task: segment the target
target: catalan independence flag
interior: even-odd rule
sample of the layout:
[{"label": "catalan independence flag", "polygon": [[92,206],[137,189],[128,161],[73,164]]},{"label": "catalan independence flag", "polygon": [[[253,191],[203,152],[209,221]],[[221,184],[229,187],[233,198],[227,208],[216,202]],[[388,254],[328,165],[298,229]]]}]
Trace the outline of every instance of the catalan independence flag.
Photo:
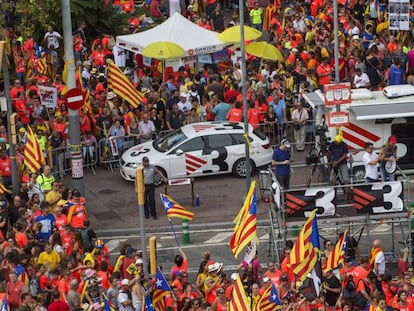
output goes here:
[{"label": "catalan independence flag", "polygon": [[24,149],[24,163],[29,169],[33,173],[38,171],[45,163],[45,161],[44,156],[39,143],[31,128],[29,127],[28,126],[27,135],[27,142]]},{"label": "catalan independence flag", "polygon": [[341,235],[335,246],[332,251],[328,256],[325,269],[328,270],[332,269],[332,270],[337,268],[344,261],[345,257],[346,244],[348,237],[348,229],[346,229]]},{"label": "catalan independence flag", "polygon": [[250,304],[248,303],[246,294],[242,283],[239,275],[237,275],[237,279],[232,290],[232,299],[230,303],[230,311],[244,311],[251,310]]},{"label": "catalan independence flag", "polygon": [[161,199],[168,217],[171,218],[173,217],[188,220],[192,220],[194,215],[193,213],[187,210],[174,200],[172,198],[165,194],[160,194]]},{"label": "catalan independence flag", "polygon": [[277,290],[275,284],[272,284],[272,286],[268,287],[264,292],[257,302],[254,310],[259,311],[273,311],[277,310],[281,308],[281,304]]},{"label": "catalan independence flag", "polygon": [[242,208],[239,212],[234,221],[235,223],[234,232],[232,237],[229,243],[231,249],[236,258],[242,250],[245,247],[257,237],[256,232],[256,202],[255,181],[252,181],[246,198]]},{"label": "catalan independence flag", "polygon": [[111,62],[108,69],[108,77],[107,84],[108,88],[112,89],[114,93],[118,95],[124,99],[135,108],[137,108],[139,104],[143,101],[144,95],[143,93],[139,92],[128,78],[120,69],[115,63]]},{"label": "catalan independence flag", "polygon": [[155,284],[154,284],[152,300],[152,304],[153,308],[157,311],[163,311],[165,308],[165,304],[164,297],[170,293],[171,289],[162,273],[159,268],[157,268]]},{"label": "catalan independence flag", "polygon": [[319,258],[320,247],[316,213],[317,209],[314,209],[311,213],[304,225],[301,231],[296,240],[292,250],[290,254],[290,266],[295,274],[299,277],[301,281],[305,280],[314,267]]}]

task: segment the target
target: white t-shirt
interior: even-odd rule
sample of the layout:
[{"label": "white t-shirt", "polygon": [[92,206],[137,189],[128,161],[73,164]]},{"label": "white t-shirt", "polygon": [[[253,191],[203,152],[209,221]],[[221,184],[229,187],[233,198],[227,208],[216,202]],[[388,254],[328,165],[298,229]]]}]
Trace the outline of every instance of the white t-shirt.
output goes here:
[{"label": "white t-shirt", "polygon": [[114,46],[112,50],[114,58],[115,64],[119,67],[120,67],[124,68],[126,63],[126,54],[124,49],[123,49],[118,46]]},{"label": "white t-shirt", "polygon": [[62,37],[58,32],[55,31],[51,32],[47,32],[44,37],[44,39],[47,39],[47,45],[49,49],[52,44],[56,50],[57,49],[59,48],[59,39],[63,38]]},{"label": "white t-shirt", "polygon": [[368,83],[370,83],[369,77],[366,73],[362,73],[360,76],[356,75],[354,77],[354,84],[356,88],[360,88],[361,87]]},{"label": "white t-shirt", "polygon": [[377,164],[370,164],[368,163],[372,161],[377,159],[377,154],[374,152],[371,153],[365,152],[363,156],[363,161],[365,168],[365,178],[370,177],[368,178],[377,179],[378,177],[378,173]]},{"label": "white t-shirt", "polygon": [[385,266],[386,268],[384,252],[382,251],[380,251],[377,255],[375,259],[375,263],[379,264],[378,265],[378,271],[380,275],[384,274],[385,272]]},{"label": "white t-shirt", "polygon": [[180,110],[185,113],[191,112],[190,111],[192,107],[191,103],[190,103],[187,98],[186,101],[184,103],[180,101],[177,105],[178,105],[179,110]]}]

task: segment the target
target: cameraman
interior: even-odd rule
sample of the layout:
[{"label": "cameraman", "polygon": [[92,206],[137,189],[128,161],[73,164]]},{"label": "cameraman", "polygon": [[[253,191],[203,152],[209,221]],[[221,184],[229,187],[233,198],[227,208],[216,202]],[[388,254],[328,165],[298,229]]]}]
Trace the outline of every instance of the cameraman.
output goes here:
[{"label": "cameraman", "polygon": [[[328,150],[329,152],[329,160],[335,172],[339,174],[339,179],[343,185],[349,185],[349,175],[347,161],[348,147],[346,143],[342,139],[342,135],[336,135],[334,141],[330,143]],[[344,189],[345,198],[348,198],[350,194],[350,190],[347,186]]]}]

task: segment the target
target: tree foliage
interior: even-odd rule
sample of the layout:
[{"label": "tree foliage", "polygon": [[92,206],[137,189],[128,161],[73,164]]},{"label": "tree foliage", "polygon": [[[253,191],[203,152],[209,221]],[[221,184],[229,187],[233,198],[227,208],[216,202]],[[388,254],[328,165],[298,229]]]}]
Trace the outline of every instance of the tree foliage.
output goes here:
[{"label": "tree foliage", "polygon": [[[40,41],[43,37],[48,25],[53,25],[54,29],[62,32],[62,9],[60,0],[19,0],[16,5],[16,12],[18,16],[18,21],[15,28],[20,29],[24,38],[33,37],[36,41]],[[87,37],[94,38],[99,33],[104,33],[116,35],[121,34],[123,30],[123,25],[127,25],[127,16],[116,14],[114,9],[110,6],[106,8],[103,0],[71,0],[70,7],[71,5],[72,26],[74,30],[80,22],[84,21],[87,25],[86,32]]]}]

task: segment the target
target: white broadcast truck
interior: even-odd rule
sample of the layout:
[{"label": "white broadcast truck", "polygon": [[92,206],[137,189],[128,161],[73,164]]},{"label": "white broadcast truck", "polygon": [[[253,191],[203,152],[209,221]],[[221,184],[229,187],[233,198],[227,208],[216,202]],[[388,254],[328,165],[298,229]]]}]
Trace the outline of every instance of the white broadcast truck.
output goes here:
[{"label": "white broadcast truck", "polygon": [[[351,89],[351,104],[345,104],[339,105],[341,112],[345,111],[349,112],[349,124],[341,127],[343,132],[343,139],[347,144],[353,160],[352,167],[355,180],[362,180],[364,177],[364,166],[362,161],[363,149],[366,142],[372,142],[377,150],[383,146],[391,135],[397,136],[397,156],[399,159],[397,163],[400,169],[406,174],[414,174],[414,86],[410,85],[396,85],[387,87],[382,91],[371,91],[367,89]],[[305,94],[304,98],[314,110],[315,124],[320,124],[324,122],[328,116],[329,112],[336,112],[336,106],[325,106],[324,94],[319,90],[317,91]],[[333,138],[337,133],[337,127],[333,126],[328,128],[327,136]]]}]

